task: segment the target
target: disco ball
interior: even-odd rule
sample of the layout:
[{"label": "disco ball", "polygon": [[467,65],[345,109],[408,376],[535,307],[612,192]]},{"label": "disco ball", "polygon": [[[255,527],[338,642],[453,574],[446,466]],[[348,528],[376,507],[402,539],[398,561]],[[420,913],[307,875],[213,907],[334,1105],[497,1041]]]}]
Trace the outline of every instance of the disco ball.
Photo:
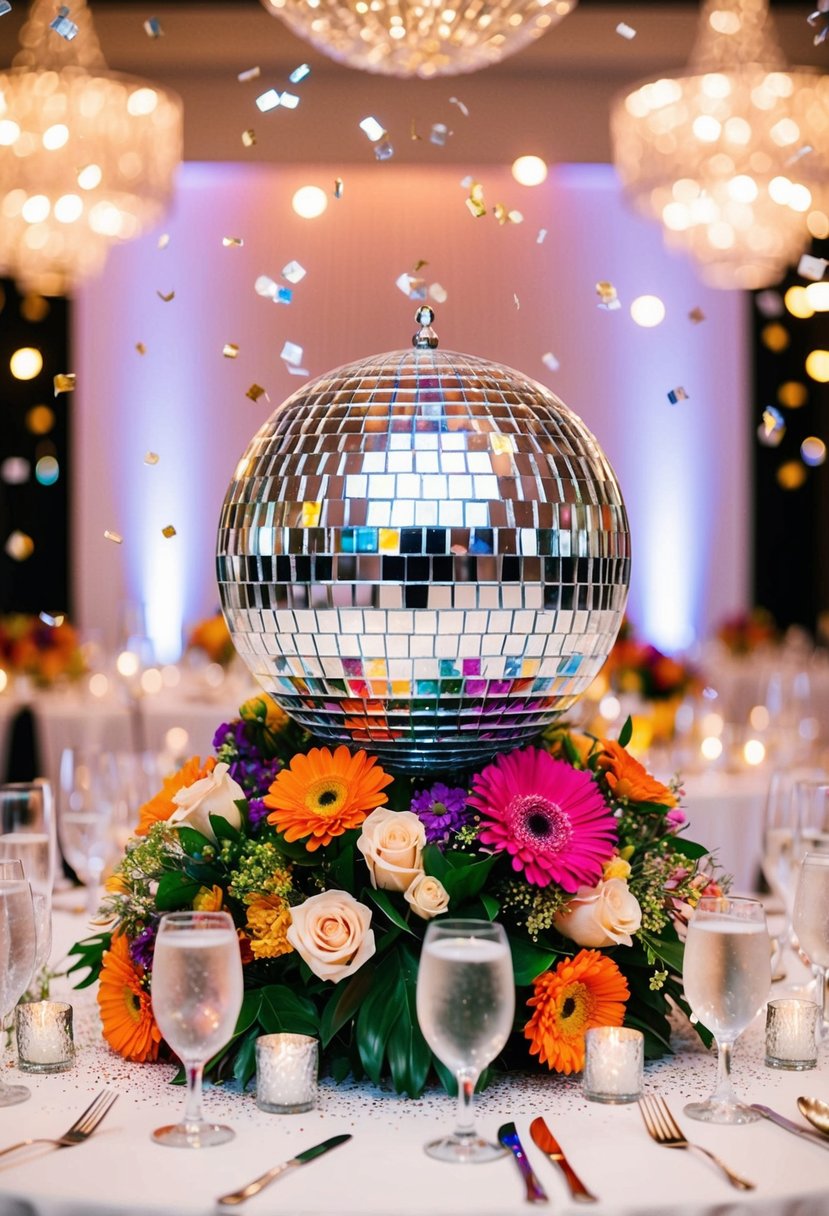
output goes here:
[{"label": "disco ball", "polygon": [[310,381],[278,407],[253,438],[236,469],[223,504],[218,531],[217,568],[222,607],[237,650],[258,682],[289,714],[322,742],[365,747],[392,770],[414,772],[466,768],[531,740],[588,687],[608,656],[623,617],[630,574],[630,540],[626,512],[616,477],[593,435],[576,415],[545,387],[507,366],[436,348],[431,309],[421,308],[414,348],[365,358]]}]

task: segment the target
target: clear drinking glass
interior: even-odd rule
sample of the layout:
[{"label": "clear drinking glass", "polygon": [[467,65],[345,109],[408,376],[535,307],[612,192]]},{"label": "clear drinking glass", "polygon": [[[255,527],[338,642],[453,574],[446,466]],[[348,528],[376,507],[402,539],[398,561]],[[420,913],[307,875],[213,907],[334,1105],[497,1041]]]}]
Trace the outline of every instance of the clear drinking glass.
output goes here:
[{"label": "clear drinking glass", "polygon": [[718,1053],[718,1075],[715,1091],[708,1099],[686,1105],[684,1112],[693,1118],[713,1123],[734,1124],[753,1122],[761,1116],[739,1100],[730,1079],[732,1045],[762,1008],[768,995],[771,977],[771,945],[762,904],[756,900],[726,897],[703,897],[699,902],[689,923],[684,953],[683,976],[685,995],[696,1017],[715,1037]]},{"label": "clear drinking glass", "polygon": [[817,1002],[820,1008],[819,1035],[823,1040],[829,1032],[827,1024],[826,995],[827,972],[829,972],[829,853],[806,853],[801,864],[796,893],[793,924],[801,949],[818,974],[818,987]]},{"label": "clear drinking glass", "polygon": [[45,834],[16,831],[0,836],[0,860],[20,860],[24,876],[30,887],[35,921],[36,941],[36,955],[33,975],[38,975],[48,962],[51,952],[52,930],[51,922],[52,910],[52,872],[49,840]]},{"label": "clear drinking glass", "polygon": [[775,939],[779,946],[778,963],[782,962],[786,950],[792,946],[792,920],[799,863],[800,836],[799,827],[805,790],[826,781],[826,774],[815,768],[779,768],[771,773],[764,810],[762,871],[771,892],[782,906],[783,924]]},{"label": "clear drinking glass", "polygon": [[[7,1018],[30,983],[34,969],[36,949],[35,927],[30,888],[24,876],[20,860],[1,860],[0,865],[0,1025]],[[0,1079],[0,1106],[14,1105],[30,1097],[30,1089],[21,1085],[8,1085]],[[3,1035],[0,1050],[0,1056],[6,1043]]]},{"label": "clear drinking glass", "polygon": [[110,753],[67,748],[61,753],[60,772],[60,798],[58,829],[63,856],[86,888],[86,911],[91,919],[98,911],[102,879],[119,857],[123,849],[128,811],[120,786],[114,756]]},{"label": "clear drinking glass", "polygon": [[417,1017],[424,1037],[434,1054],[455,1073],[458,1085],[458,1111],[455,1131],[425,1145],[426,1154],[449,1162],[476,1163],[501,1157],[507,1150],[478,1136],[472,1114],[473,1094],[481,1071],[503,1049],[512,1028],[515,997],[511,955],[504,928],[498,923],[474,920],[446,920],[428,925],[421,954],[417,984]]},{"label": "clear drinking glass", "polygon": [[797,829],[796,852],[798,862],[808,853],[829,852],[829,781],[825,778],[798,779],[794,784],[793,795],[797,819]]},{"label": "clear drinking glass", "polygon": [[44,838],[48,841],[48,852],[50,868],[49,878],[50,892],[53,888],[58,868],[58,853],[54,794],[50,781],[45,778],[30,782],[11,783],[0,786],[0,834],[5,835],[17,833]]},{"label": "clear drinking glass", "polygon": [[232,1128],[204,1121],[202,1110],[202,1077],[204,1064],[231,1039],[241,1007],[243,994],[241,956],[233,920],[227,912],[173,912],[162,917],[155,945],[151,981],[152,1009],[162,1034],[186,1068],[187,1094],[184,1115],[180,1123],[156,1129],[152,1134],[154,1140],[167,1146],[197,1148],[221,1144],[234,1137]]}]

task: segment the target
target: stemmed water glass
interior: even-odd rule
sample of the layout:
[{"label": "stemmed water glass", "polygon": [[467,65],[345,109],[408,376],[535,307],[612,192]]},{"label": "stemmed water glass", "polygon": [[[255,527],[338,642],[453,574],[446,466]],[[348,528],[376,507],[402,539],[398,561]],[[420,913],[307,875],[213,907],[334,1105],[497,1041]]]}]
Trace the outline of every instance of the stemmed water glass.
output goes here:
[{"label": "stemmed water glass", "polygon": [[46,836],[33,833],[13,832],[0,836],[0,860],[19,860],[22,866],[23,874],[30,887],[35,924],[36,942],[36,954],[33,973],[37,977],[48,963],[51,951],[52,933],[51,919],[52,913],[52,875],[49,842]]},{"label": "stemmed water glass", "polygon": [[[36,949],[35,926],[30,888],[24,876],[20,860],[0,860],[0,1025],[4,1022],[28,987],[34,970]],[[25,1100],[31,1095],[29,1089],[21,1085],[8,1085],[0,1079],[0,1106],[12,1105]]]},{"label": "stemmed water glass", "polygon": [[62,752],[60,766],[60,786],[61,796],[58,820],[58,831],[64,857],[86,888],[86,911],[91,919],[98,911],[101,883],[104,875],[122,853],[128,809],[119,784],[114,756],[110,753],[68,748]]},{"label": "stemmed water glass", "polygon": [[693,1118],[712,1123],[737,1124],[752,1122],[761,1117],[738,1099],[730,1078],[732,1048],[735,1041],[762,1008],[769,992],[771,947],[762,904],[756,900],[726,897],[702,897],[689,923],[684,953],[683,976],[685,995],[697,1019],[715,1036],[718,1053],[718,1074],[716,1087],[709,1099],[685,1105],[685,1113]]},{"label": "stemmed water glass", "polygon": [[817,973],[819,989],[818,1003],[821,1011],[819,1037],[825,1038],[829,1030],[826,1019],[826,986],[829,969],[829,853],[807,853],[801,864],[796,893],[793,923],[800,947]]},{"label": "stemmed water glass", "polygon": [[155,945],[151,981],[151,996],[153,1012],[162,1034],[184,1065],[187,1083],[187,1094],[184,1115],[180,1123],[159,1128],[152,1133],[153,1139],[162,1144],[175,1147],[198,1148],[221,1144],[233,1138],[235,1132],[229,1127],[205,1121],[202,1112],[202,1075],[205,1062],[225,1046],[232,1036],[241,1007],[243,995],[241,956],[233,920],[227,912],[173,912],[162,917]]},{"label": "stemmed water glass", "polygon": [[419,1025],[431,1050],[456,1075],[458,1087],[457,1125],[455,1131],[425,1145],[426,1154],[444,1161],[468,1163],[486,1162],[504,1155],[505,1149],[480,1137],[475,1130],[472,1109],[474,1091],[482,1069],[496,1057],[505,1044],[512,1028],[515,998],[511,956],[504,928],[498,923],[475,920],[447,920],[431,923],[426,931],[418,973],[416,1002]]}]

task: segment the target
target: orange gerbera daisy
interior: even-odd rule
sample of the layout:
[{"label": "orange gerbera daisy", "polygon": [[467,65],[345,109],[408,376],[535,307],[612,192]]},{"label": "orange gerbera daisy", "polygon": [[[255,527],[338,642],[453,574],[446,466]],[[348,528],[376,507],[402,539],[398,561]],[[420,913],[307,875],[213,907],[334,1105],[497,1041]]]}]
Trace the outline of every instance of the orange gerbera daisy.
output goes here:
[{"label": "orange gerbera daisy", "polygon": [[616,799],[634,802],[658,803],[669,808],[677,806],[677,799],[670,789],[656,779],[632,756],[616,741],[602,740],[602,753],[598,760],[598,767],[604,771],[608,785],[612,794]]},{"label": "orange gerbera daisy", "polygon": [[132,961],[126,937],[117,935],[112,938],[109,950],[104,953],[99,982],[98,998],[104,1037],[112,1048],[125,1059],[143,1062],[156,1060],[162,1035],[153,1017],[149,992],[144,985],[145,970]]},{"label": "orange gerbera daisy", "polygon": [[530,1043],[530,1054],[535,1055],[552,1070],[567,1074],[583,1070],[585,1051],[584,1033],[594,1026],[621,1026],[625,1012],[625,1003],[630,995],[627,981],[614,961],[596,950],[582,950],[572,959],[564,959],[554,970],[543,973],[534,981],[534,994],[527,1003],[535,1011],[523,1030]]},{"label": "orange gerbera daisy", "polygon": [[203,766],[198,755],[187,760],[178,771],[164,778],[161,790],[139,808],[139,823],[135,830],[137,836],[145,836],[156,822],[167,821],[177,808],[172,798],[180,790],[186,788],[213,771],[216,761],[213,757],[208,758]]},{"label": "orange gerbera daisy", "polygon": [[368,813],[387,801],[387,795],[381,792],[393,779],[362,750],[352,755],[344,744],[333,753],[327,748],[312,748],[308,753],[295,755],[288,767],[279,773],[264,799],[265,805],[273,810],[267,820],[291,842],[308,837],[306,848],[313,852],[347,830],[361,825]]}]

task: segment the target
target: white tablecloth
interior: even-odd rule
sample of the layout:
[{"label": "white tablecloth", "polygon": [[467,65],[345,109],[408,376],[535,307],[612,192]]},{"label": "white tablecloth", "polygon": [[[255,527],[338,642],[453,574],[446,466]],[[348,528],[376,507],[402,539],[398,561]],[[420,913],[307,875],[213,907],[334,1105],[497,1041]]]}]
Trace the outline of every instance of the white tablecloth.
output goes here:
[{"label": "white tablecloth", "polygon": [[[252,1095],[212,1088],[205,1097],[208,1116],[231,1123],[238,1133],[232,1144],[201,1151],[167,1149],[150,1141],[151,1129],[180,1116],[184,1090],[170,1087],[171,1066],[128,1064],[107,1050],[98,1036],[94,1000],[88,992],[71,994],[76,1013],[78,1054],[74,1070],[61,1075],[25,1077],[34,1095],[26,1104],[0,1110],[0,1147],[25,1136],[62,1133],[102,1087],[114,1088],[122,1095],[100,1131],[84,1145],[60,1152],[43,1148],[0,1162],[0,1216],[212,1216],[217,1195],[239,1187],[269,1167],[339,1132],[352,1133],[352,1141],[280,1180],[245,1206],[245,1212],[306,1216],[515,1216],[527,1211],[516,1166],[509,1157],[481,1166],[450,1166],[424,1156],[422,1143],[453,1124],[454,1101],[438,1092],[413,1102],[367,1085],[322,1083],[318,1109],[304,1115],[280,1116],[259,1111]],[[665,1095],[688,1136],[720,1154],[734,1170],[757,1182],[754,1193],[733,1190],[714,1167],[692,1154],[670,1151],[648,1140],[636,1105],[603,1106],[585,1101],[578,1077],[516,1078],[496,1084],[477,1100],[480,1129],[491,1137],[505,1120],[513,1120],[551,1203],[539,1211],[575,1213],[562,1179],[531,1142],[528,1130],[532,1118],[542,1113],[586,1183],[601,1199],[591,1210],[598,1216],[822,1216],[829,1210],[829,1150],[801,1141],[765,1122],[733,1128],[703,1125],[682,1116],[682,1103],[711,1089],[716,1059],[693,1041],[679,1056],[647,1066],[646,1089]],[[829,1098],[829,1063],[824,1055],[818,1070],[800,1074],[778,1072],[764,1067],[760,1030],[754,1030],[737,1046],[735,1080],[747,1100],[763,1102],[798,1120],[795,1097],[802,1093]],[[58,915],[55,936],[63,942],[84,932],[82,919]],[[11,1065],[6,1071],[10,1079],[20,1079]]]},{"label": "white tablecloth", "polygon": [[688,775],[684,781],[685,795],[683,803],[688,820],[687,836],[711,849],[725,872],[733,876],[733,893],[753,892],[757,889],[762,853],[763,818],[770,772],[764,768],[735,773],[721,772],[715,770]]}]

